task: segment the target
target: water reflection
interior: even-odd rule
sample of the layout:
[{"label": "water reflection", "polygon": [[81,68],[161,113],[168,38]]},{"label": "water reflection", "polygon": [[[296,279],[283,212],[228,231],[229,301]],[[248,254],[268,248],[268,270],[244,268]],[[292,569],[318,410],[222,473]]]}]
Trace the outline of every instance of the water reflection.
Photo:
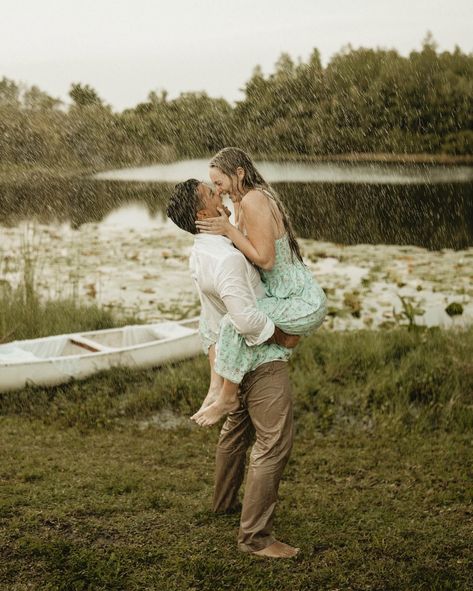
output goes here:
[{"label": "water reflection", "polygon": [[473,184],[395,185],[318,184],[284,183],[276,186],[289,210],[297,232],[301,237],[348,244],[368,243],[373,245],[378,243],[422,246],[430,249],[451,248],[464,248],[473,244]]},{"label": "water reflection", "polygon": [[119,208],[106,215],[99,225],[105,227],[119,227],[125,229],[132,229],[139,230],[148,229],[172,224],[161,211],[155,215],[151,215],[147,207],[143,204],[139,202],[135,202],[128,205],[123,205]]},{"label": "water reflection", "polygon": [[[459,249],[473,245],[473,182],[457,183],[411,184],[309,183],[285,182],[273,184],[292,217],[296,232],[301,237],[345,244],[369,243],[410,244],[434,249],[447,248]],[[89,222],[112,224],[118,227],[147,227],[170,223],[165,216],[165,208],[173,185],[166,183],[143,183],[116,181],[100,181],[82,178],[10,185],[0,185],[0,224],[14,226],[23,220],[34,218],[45,224],[69,222],[74,229]]]},{"label": "water reflection", "polygon": [[[33,184],[0,185],[0,223],[7,226],[16,226],[20,221],[34,218],[44,224],[69,222],[74,229],[86,223],[101,222],[113,212],[127,206],[136,209],[137,204],[144,205],[150,220],[159,216],[162,220],[171,185],[110,182],[99,182],[83,178],[72,178],[74,179],[37,182]],[[120,216],[116,223],[129,223],[127,216]]]}]

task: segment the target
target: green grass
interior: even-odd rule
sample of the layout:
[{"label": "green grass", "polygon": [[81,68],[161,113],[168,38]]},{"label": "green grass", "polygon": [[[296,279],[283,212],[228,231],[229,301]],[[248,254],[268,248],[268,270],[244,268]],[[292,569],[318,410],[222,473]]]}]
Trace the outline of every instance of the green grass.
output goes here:
[{"label": "green grass", "polygon": [[124,316],[117,319],[117,314],[93,304],[83,304],[73,299],[42,301],[33,293],[29,294],[22,287],[11,294],[5,293],[0,293],[0,343],[45,336],[50,335],[109,328],[130,323],[142,323],[132,317]]},{"label": "green grass", "polygon": [[[337,333],[322,331],[302,341],[291,362],[297,432],[295,446],[281,486],[275,533],[282,539],[302,547],[295,561],[267,562],[236,551],[238,516],[215,516],[210,511],[217,430],[203,431],[186,419],[202,400],[208,384],[207,360],[203,357],[158,369],[145,371],[113,370],[83,381],[49,389],[29,389],[0,395],[0,587],[1,591],[166,590],[279,590],[427,591],[468,590],[473,588],[472,480],[473,374],[473,329],[455,331],[398,329],[392,331]],[[77,311],[76,303],[55,302],[28,317],[15,312],[16,323],[27,337],[39,332],[94,329],[115,321],[98,309]],[[165,410],[173,413],[177,427],[163,420]],[[3,327],[13,326],[10,315]]]},{"label": "green grass", "polygon": [[239,553],[235,547],[239,516],[217,516],[210,513],[213,473],[213,457],[217,432],[186,428],[168,431],[151,428],[142,431],[130,422],[111,432],[99,430],[84,434],[78,430],[47,426],[42,421],[10,417],[2,419],[2,476],[0,588],[12,591],[23,589],[74,590],[93,589],[240,590],[385,589],[468,590],[473,585],[471,516],[471,436],[440,433],[434,439],[412,434],[401,437],[394,433],[299,434],[281,486],[275,534],[302,547],[298,559],[279,563],[262,561]]},{"label": "green grass", "polygon": [[[295,413],[301,428],[326,433],[334,430],[353,431],[390,428],[403,432],[433,433],[439,430],[469,433],[473,428],[473,328],[462,331],[429,330],[420,332],[401,329],[390,331],[359,331],[351,333],[332,333],[325,330],[303,340],[291,360],[291,376],[296,399]],[[112,429],[127,419],[139,419],[163,408],[172,408],[175,412],[188,413],[199,406],[208,386],[208,361],[202,356],[184,363],[153,370],[135,371],[123,369],[106,372],[86,380],[47,389],[26,389],[0,395],[0,414],[40,419],[45,423],[65,427],[76,427],[84,431],[101,427]]]}]

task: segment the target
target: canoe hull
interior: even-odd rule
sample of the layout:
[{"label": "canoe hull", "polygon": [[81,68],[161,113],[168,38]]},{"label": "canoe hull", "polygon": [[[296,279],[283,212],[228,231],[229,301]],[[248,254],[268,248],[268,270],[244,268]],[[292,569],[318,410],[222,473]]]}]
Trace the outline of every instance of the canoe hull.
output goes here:
[{"label": "canoe hull", "polygon": [[0,392],[4,392],[22,389],[28,386],[54,386],[66,383],[73,380],[82,380],[99,372],[119,367],[135,369],[156,367],[166,364],[194,357],[202,352],[198,331],[196,329],[184,336],[156,341],[120,350],[91,353],[82,356],[60,357],[29,362],[6,365],[0,365]]}]

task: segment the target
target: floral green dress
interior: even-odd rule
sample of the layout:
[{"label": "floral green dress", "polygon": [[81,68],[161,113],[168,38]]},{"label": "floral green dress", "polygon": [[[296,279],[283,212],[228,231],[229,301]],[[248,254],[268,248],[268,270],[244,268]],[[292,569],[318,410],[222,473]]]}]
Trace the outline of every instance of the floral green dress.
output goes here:
[{"label": "floral green dress", "polygon": [[[306,335],[320,326],[326,315],[326,295],[307,267],[292,254],[287,234],[275,241],[275,263],[272,269],[268,271],[260,270],[266,295],[267,296],[257,301],[257,308],[262,311],[284,332],[295,335]],[[225,315],[221,322],[216,351],[215,371],[223,377],[235,383],[240,383],[246,374],[265,362],[266,349],[275,345],[248,346],[243,338],[235,329],[229,316]],[[289,357],[290,351],[280,346],[282,359]]]}]

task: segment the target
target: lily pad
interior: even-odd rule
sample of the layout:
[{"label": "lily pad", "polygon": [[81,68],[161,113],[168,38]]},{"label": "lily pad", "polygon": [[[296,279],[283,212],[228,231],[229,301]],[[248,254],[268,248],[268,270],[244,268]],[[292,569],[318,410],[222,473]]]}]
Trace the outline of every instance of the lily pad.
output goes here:
[{"label": "lily pad", "polygon": [[457,302],[452,302],[445,308],[445,312],[451,317],[464,314],[463,313],[463,307],[461,303]]}]

